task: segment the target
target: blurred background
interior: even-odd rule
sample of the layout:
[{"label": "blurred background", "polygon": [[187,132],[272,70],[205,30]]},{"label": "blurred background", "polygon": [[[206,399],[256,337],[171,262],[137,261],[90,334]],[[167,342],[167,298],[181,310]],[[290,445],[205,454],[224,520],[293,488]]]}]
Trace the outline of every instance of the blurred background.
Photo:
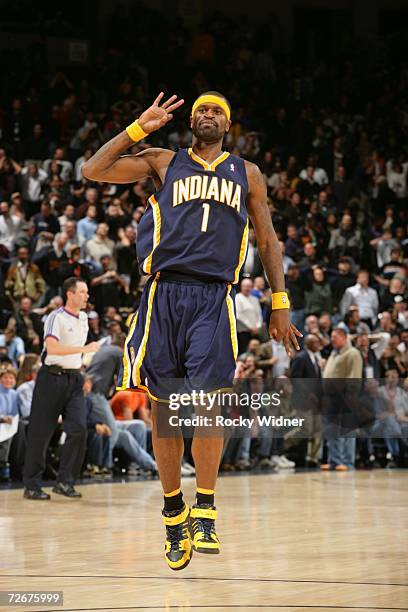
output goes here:
[{"label": "blurred background", "polygon": [[[71,275],[82,276],[91,286],[89,341],[105,338],[108,345],[122,346],[128,317],[137,307],[145,281],[134,258],[138,224],[154,188],[149,179],[120,186],[87,182],[81,175],[82,164],[105,142],[125,128],[162,91],[187,99],[171,124],[132,148],[133,154],[149,146],[185,147],[190,145],[189,115],[193,101],[203,90],[220,90],[231,102],[233,124],[223,148],[259,164],[267,183],[269,209],[280,240],[295,324],[316,339],[314,350],[321,375],[332,350],[332,327],[341,326],[362,355],[362,376],[383,378],[381,386],[392,423],[377,429],[379,449],[363,446],[352,459],[361,467],[404,465],[408,396],[404,386],[408,367],[407,259],[408,89],[407,2],[394,0],[357,0],[262,2],[227,1],[120,2],[90,0],[85,3],[0,1],[0,331],[0,358],[4,367],[18,375],[18,386],[34,380],[42,345],[42,325],[47,314],[61,304],[61,283]],[[292,376],[295,370],[280,346],[268,340],[266,328],[271,302],[252,230],[247,259],[243,268],[237,309],[240,355],[237,373],[240,378],[273,379]],[[223,470],[250,469],[266,458],[265,468],[288,468],[283,441],[257,455],[256,431],[253,440],[229,449]],[[312,458],[306,449],[292,457],[300,465],[318,466],[324,449],[318,442]],[[29,419],[30,400],[11,406],[0,398],[0,415],[18,411],[23,421]],[[123,400],[114,416],[136,414],[140,407]],[[24,452],[24,437],[19,448],[14,448],[16,479]],[[111,402],[114,377],[103,393]],[[9,480],[9,460],[3,461],[4,479]],[[95,457],[88,458],[89,465],[98,467]],[[148,411],[147,398],[141,408]]]}]

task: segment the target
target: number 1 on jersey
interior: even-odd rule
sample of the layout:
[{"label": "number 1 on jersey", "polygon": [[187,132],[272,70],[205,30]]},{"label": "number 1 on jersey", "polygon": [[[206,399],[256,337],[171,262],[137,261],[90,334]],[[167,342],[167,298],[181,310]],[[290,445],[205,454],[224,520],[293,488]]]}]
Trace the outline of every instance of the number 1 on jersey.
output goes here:
[{"label": "number 1 on jersey", "polygon": [[204,208],[201,229],[202,232],[206,232],[207,230],[208,223],[210,210],[210,204],[205,202],[202,204],[203,210]]}]

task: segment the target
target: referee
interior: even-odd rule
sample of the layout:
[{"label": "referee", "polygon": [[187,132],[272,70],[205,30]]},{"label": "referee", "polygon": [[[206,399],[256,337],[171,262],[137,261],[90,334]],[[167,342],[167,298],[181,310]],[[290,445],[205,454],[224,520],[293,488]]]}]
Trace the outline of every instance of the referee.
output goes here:
[{"label": "referee", "polygon": [[63,429],[66,434],[66,440],[62,450],[57,481],[52,491],[70,498],[78,498],[82,495],[73,487],[81,469],[86,449],[87,428],[85,403],[82,386],[83,380],[80,370],[81,366],[81,354],[97,352],[100,343],[93,342],[85,346],[88,333],[88,321],[86,313],[81,310],[86,307],[89,295],[87,285],[82,279],[72,277],[64,281],[63,292],[66,301],[65,306],[54,310],[46,319],[44,330],[44,347],[42,357],[43,364],[38,374],[34,391],[28,432],[27,449],[23,477],[25,487],[24,498],[35,500],[47,500],[51,497],[41,489],[41,479],[46,463],[46,451],[61,414],[63,419]]}]

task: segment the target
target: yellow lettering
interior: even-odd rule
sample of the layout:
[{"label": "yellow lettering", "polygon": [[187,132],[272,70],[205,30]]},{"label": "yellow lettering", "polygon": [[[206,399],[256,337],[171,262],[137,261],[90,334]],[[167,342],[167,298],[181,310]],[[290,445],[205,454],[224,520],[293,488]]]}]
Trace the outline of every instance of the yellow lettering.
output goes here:
[{"label": "yellow lettering", "polygon": [[193,176],[191,177],[190,188],[190,200],[197,199],[200,197],[202,185],[201,184],[202,180],[202,176]]},{"label": "yellow lettering", "polygon": [[184,201],[188,201],[190,178],[189,176],[184,182],[181,178],[179,184],[179,195],[178,204],[180,204]]},{"label": "yellow lettering", "polygon": [[179,181],[175,181],[173,184],[173,207],[177,206],[179,204],[178,199],[178,185]]},{"label": "yellow lettering", "polygon": [[206,197],[207,188],[208,182],[208,176],[206,175],[204,175],[202,179],[201,198],[201,199],[205,199]]},{"label": "yellow lettering", "polygon": [[206,200],[211,199],[215,199],[213,200],[219,201],[219,188],[218,181],[217,177],[213,177],[208,188],[207,193],[205,197]]},{"label": "yellow lettering", "polygon": [[240,212],[240,206],[241,190],[241,186],[237,183],[235,192],[233,198],[231,202],[231,206],[235,208],[238,213]]},{"label": "yellow lettering", "polygon": [[231,205],[232,193],[234,185],[234,183],[223,178],[222,181],[221,185],[220,198],[220,202],[225,203],[229,206]]}]

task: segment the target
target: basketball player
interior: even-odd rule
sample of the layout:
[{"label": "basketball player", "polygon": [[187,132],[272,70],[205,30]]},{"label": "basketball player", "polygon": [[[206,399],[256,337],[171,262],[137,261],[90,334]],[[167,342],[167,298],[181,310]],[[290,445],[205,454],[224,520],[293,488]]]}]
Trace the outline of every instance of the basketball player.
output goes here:
[{"label": "basketball player", "polygon": [[152,147],[133,156],[123,155],[130,146],[167,124],[184,101],[174,95],[162,104],[163,91],[142,115],[124,131],[102,146],[83,167],[84,177],[100,182],[130,183],[146,177],[152,177],[157,190],[149,199],[149,205],[138,227],[137,256],[144,273],[150,275],[143,294],[138,312],[133,319],[125,347],[120,389],[145,389],[152,400],[153,446],[164,494],[163,520],[166,527],[165,557],[170,569],[179,570],[187,566],[194,551],[217,554],[221,548],[215,529],[216,509],[214,505],[214,491],[223,443],[222,437],[194,437],[192,447],[197,483],[196,504],[191,508],[184,502],[180,486],[180,468],[183,451],[183,437],[159,437],[157,425],[158,415],[167,408],[161,382],[173,378],[190,382],[199,380],[213,389],[231,388],[237,354],[237,341],[232,286],[237,283],[247,250],[249,219],[255,229],[259,252],[272,292],[272,311],[269,330],[273,339],[283,342],[288,353],[292,354],[292,345],[299,350],[296,336],[302,336],[289,320],[289,303],[285,288],[281,251],[272,225],[264,179],[256,165],[222,150],[223,139],[231,125],[231,105],[222,94],[213,91],[202,94],[193,104],[190,121],[193,134],[192,148],[176,152]]}]

